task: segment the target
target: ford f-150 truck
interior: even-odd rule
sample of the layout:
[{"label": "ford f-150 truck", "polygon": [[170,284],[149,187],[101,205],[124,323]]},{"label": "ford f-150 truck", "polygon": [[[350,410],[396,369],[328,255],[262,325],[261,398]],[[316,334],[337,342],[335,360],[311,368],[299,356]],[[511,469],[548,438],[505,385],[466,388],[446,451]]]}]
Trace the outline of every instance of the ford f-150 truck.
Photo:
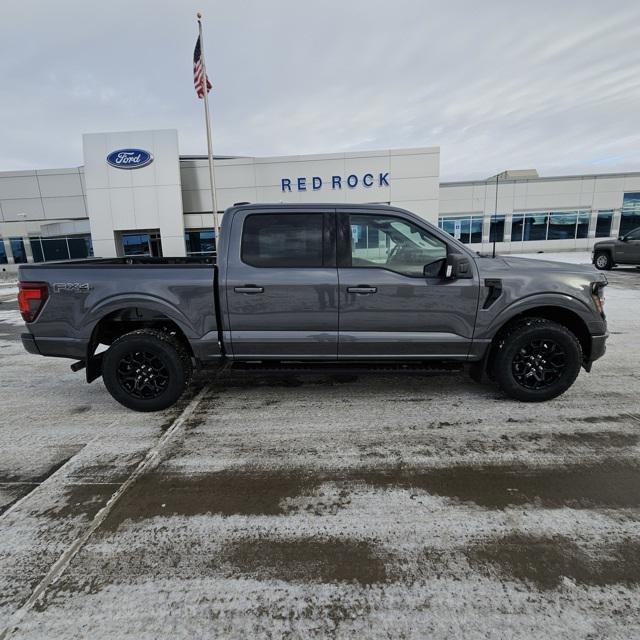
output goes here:
[{"label": "ford f-150 truck", "polygon": [[216,259],[164,258],[109,258],[20,266],[19,305],[28,330],[21,338],[29,353],[76,359],[71,369],[85,369],[89,383],[101,375],[108,390],[122,405],[138,411],[160,410],[174,404],[189,385],[194,367],[219,367],[263,372],[380,370],[386,373],[468,367],[476,380],[494,379],[507,395],[526,402],[554,399],[573,384],[582,366],[589,372],[593,362],[604,354],[607,335],[603,291],[607,278],[592,267],[510,257],[486,257],[474,253],[456,239],[412,213],[394,207],[375,205],[251,205],[232,206],[224,213]]}]

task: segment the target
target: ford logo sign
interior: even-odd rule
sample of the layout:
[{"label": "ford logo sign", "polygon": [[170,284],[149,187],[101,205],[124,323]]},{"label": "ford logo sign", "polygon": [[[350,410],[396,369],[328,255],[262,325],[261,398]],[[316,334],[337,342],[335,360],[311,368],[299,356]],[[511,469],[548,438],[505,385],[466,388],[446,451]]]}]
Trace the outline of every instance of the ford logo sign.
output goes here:
[{"label": "ford logo sign", "polygon": [[107,156],[106,161],[110,166],[121,169],[137,169],[149,165],[153,160],[153,156],[146,150],[131,148],[121,149],[112,152]]}]

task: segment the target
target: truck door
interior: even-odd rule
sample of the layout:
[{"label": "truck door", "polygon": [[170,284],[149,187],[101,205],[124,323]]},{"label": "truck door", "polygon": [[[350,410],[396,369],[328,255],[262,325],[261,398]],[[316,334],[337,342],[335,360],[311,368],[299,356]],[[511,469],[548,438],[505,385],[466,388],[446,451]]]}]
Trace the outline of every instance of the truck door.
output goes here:
[{"label": "truck door", "polygon": [[338,301],[338,285],[336,259],[335,211],[328,209],[281,210],[273,209],[238,211],[233,219],[228,246],[225,289],[230,339],[233,357],[239,359],[337,359]]},{"label": "truck door", "polygon": [[616,255],[615,260],[620,263],[633,264],[640,264],[640,228],[631,230],[625,237],[625,240],[616,243]]},{"label": "truck door", "polygon": [[447,258],[448,245],[444,240],[409,219],[384,212],[350,212],[346,210],[338,213],[338,264],[340,304],[339,341],[339,358],[408,359],[466,358],[472,341],[478,302],[479,284],[475,265],[470,258],[468,268],[473,278],[445,279],[436,273],[434,277],[424,277],[424,265]]}]

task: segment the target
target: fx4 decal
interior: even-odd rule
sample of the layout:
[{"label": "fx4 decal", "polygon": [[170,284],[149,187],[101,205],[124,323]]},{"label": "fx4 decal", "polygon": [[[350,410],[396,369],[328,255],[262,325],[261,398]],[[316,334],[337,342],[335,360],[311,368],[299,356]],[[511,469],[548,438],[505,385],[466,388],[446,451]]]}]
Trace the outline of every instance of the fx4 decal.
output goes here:
[{"label": "fx4 decal", "polygon": [[77,294],[84,293],[88,293],[91,288],[90,283],[79,283],[75,282],[73,283],[53,283],[53,289],[54,293],[72,293]]}]

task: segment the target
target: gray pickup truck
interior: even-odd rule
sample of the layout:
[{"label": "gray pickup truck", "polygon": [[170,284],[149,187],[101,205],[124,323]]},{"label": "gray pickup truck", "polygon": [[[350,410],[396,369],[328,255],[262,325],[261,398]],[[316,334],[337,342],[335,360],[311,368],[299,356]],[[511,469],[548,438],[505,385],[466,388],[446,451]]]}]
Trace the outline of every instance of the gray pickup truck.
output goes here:
[{"label": "gray pickup truck", "polygon": [[76,359],[71,369],[85,369],[88,383],[101,376],[113,397],[127,407],[140,411],[160,410],[174,404],[189,385],[194,367],[228,368],[255,372],[350,371],[416,372],[468,367],[475,380],[494,379],[508,396],[524,401],[541,401],[557,397],[573,384],[582,365],[589,372],[593,361],[604,355],[607,327],[603,307],[606,278],[594,268],[521,258],[481,256],[420,217],[396,207],[370,205],[235,205],[224,213],[216,261],[181,258],[127,258],[99,259],[20,266],[19,303],[28,331],[21,338],[29,353]]},{"label": "gray pickup truck", "polygon": [[623,265],[640,265],[640,227],[632,230],[625,235],[621,235],[618,239],[613,239],[597,242],[594,246],[592,254],[592,261],[595,267],[601,270],[609,270],[618,264]]}]

